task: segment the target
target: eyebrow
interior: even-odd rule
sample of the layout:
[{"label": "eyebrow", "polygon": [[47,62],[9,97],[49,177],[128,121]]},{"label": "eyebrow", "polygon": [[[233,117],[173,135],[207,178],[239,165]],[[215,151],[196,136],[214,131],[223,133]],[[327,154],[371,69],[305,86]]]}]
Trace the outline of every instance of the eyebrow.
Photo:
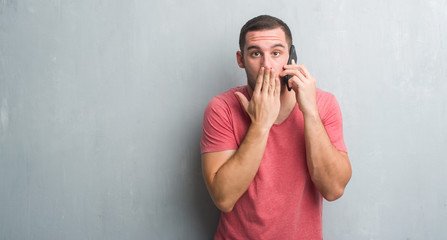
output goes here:
[{"label": "eyebrow", "polygon": [[[274,48],[279,47],[285,48],[285,46],[283,44],[279,43],[274,45],[270,48]],[[259,51],[260,47],[255,45],[254,46],[250,46],[247,48],[247,52],[248,51],[252,49],[258,49]]]},{"label": "eyebrow", "polygon": [[286,48],[283,44],[279,43],[274,45],[273,44],[272,48],[279,47]]},{"label": "eyebrow", "polygon": [[250,46],[247,48],[247,52],[248,51],[252,49],[258,49],[259,51],[260,47],[256,46]]}]

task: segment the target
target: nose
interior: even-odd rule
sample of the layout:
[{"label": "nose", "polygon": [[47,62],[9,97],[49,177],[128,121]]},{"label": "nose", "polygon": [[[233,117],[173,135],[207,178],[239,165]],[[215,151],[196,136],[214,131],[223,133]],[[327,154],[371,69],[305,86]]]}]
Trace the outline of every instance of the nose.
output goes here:
[{"label": "nose", "polygon": [[267,55],[264,55],[262,59],[263,61],[262,60],[262,65],[264,68],[268,68],[272,67],[270,56],[266,54]]}]

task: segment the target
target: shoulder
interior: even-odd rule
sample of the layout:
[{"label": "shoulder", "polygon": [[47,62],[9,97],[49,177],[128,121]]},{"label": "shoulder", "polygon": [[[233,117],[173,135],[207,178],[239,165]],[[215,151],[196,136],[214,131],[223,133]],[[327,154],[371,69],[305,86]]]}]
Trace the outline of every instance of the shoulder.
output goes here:
[{"label": "shoulder", "polygon": [[331,93],[318,88],[316,90],[316,95],[317,101],[325,102],[332,101],[336,101],[335,96]]},{"label": "shoulder", "polygon": [[320,115],[323,119],[336,113],[340,112],[340,108],[335,96],[331,93],[317,88],[316,94],[316,98],[318,107],[320,114]]},{"label": "shoulder", "polygon": [[218,95],[217,95],[211,99],[207,106],[206,111],[213,110],[213,111],[224,110],[228,110],[241,107],[240,103],[236,95],[235,96],[235,92],[240,92],[244,94],[248,99],[247,89],[246,91],[246,86],[240,86],[231,89]]},{"label": "shoulder", "polygon": [[332,93],[322,90],[317,88],[316,92],[316,96],[317,104],[322,107],[334,107],[334,105],[338,105],[336,98]]}]

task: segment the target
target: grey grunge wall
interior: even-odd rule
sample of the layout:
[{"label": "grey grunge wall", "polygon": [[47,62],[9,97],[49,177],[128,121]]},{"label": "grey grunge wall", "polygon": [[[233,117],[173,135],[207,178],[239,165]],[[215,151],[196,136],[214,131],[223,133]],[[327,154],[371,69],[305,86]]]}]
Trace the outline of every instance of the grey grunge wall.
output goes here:
[{"label": "grey grunge wall", "polygon": [[335,94],[342,109],[345,139],[353,169],[353,176],[342,199],[324,205],[324,239],[446,239],[447,213],[447,159],[445,153],[447,141],[447,2],[442,0],[312,1],[177,1],[124,1],[0,0],[0,239],[212,239],[220,215],[208,195],[201,173],[199,144],[203,110],[212,97],[232,87],[245,84],[245,72],[236,65],[239,29],[248,19],[261,14],[270,14],[282,18],[291,28],[300,63],[305,64],[317,80],[318,87]]}]

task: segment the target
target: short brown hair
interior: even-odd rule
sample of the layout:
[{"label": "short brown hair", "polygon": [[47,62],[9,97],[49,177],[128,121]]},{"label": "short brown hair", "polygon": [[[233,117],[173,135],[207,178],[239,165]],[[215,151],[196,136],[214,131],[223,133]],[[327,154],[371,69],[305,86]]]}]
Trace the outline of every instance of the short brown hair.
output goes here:
[{"label": "short brown hair", "polygon": [[239,44],[241,52],[243,53],[243,49],[245,45],[247,32],[252,31],[264,30],[268,30],[280,27],[284,32],[286,37],[286,40],[289,46],[289,48],[292,44],[292,35],[290,30],[288,26],[281,20],[275,17],[267,15],[261,15],[256,17],[249,20],[241,29],[239,39]]}]

